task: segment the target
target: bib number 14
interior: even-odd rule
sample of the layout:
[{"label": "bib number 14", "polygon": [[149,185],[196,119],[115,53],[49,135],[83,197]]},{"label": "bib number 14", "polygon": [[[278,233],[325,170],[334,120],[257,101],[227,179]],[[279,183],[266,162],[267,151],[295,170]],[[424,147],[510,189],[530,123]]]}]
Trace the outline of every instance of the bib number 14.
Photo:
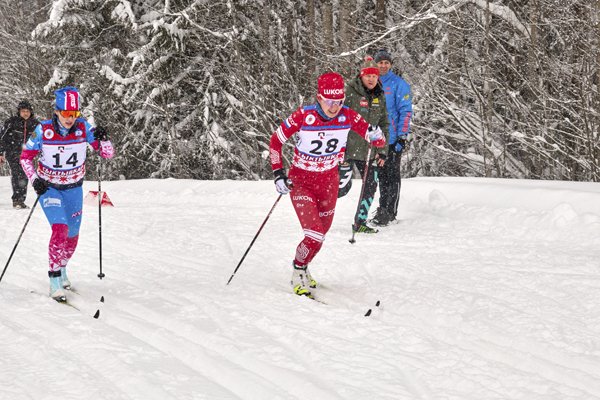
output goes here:
[{"label": "bib number 14", "polygon": [[77,152],[73,152],[66,160],[66,161],[61,160],[61,155],[63,155],[63,153],[57,153],[52,156],[54,158],[55,162],[53,166],[55,168],[62,168],[65,166],[60,162],[65,162],[63,163],[73,166],[71,167],[75,167],[78,165],[78,161]]}]

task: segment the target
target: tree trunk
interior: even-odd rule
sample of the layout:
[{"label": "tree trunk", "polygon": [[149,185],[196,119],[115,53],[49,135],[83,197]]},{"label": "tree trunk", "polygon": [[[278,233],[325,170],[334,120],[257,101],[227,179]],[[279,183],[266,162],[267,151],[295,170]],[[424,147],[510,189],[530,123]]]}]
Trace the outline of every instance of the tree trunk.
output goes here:
[{"label": "tree trunk", "polygon": [[[340,47],[342,51],[349,51],[354,45],[355,25],[353,16],[355,9],[356,0],[345,0],[339,2],[340,10]],[[342,61],[340,68],[343,76],[350,76],[352,72],[352,59],[347,58]]]},{"label": "tree trunk", "polygon": [[[289,71],[295,82],[299,78],[300,72],[297,67],[297,54],[296,50],[297,42],[297,36],[295,33],[295,11],[290,16],[290,18],[286,20],[285,24],[286,28],[286,38],[282,44],[286,52],[286,58],[291,61],[288,65]],[[270,42],[263,42],[264,49],[268,49],[272,46]],[[267,21],[270,19],[260,16],[261,21]]]},{"label": "tree trunk", "polygon": [[[526,69],[527,71],[527,78],[530,85],[536,87],[536,83],[538,80],[538,67],[537,69],[538,61],[537,57],[538,49],[538,37],[539,11],[539,0],[531,0],[530,15],[529,17],[530,21],[530,40],[528,52],[528,57]],[[529,96],[532,100],[534,97],[535,89],[531,87],[531,92]]]},{"label": "tree trunk", "polygon": [[304,85],[306,87],[310,87],[314,81],[316,76],[315,46],[316,31],[315,30],[315,0],[307,0],[306,5],[306,26],[307,30],[306,35],[306,46],[305,50],[306,56],[306,70],[305,77],[306,81]]},{"label": "tree trunk", "polygon": [[323,45],[326,53],[329,55],[333,53],[334,44],[333,25],[333,9],[331,0],[322,0],[322,31]]},{"label": "tree trunk", "polygon": [[375,9],[375,25],[377,34],[382,34],[386,29],[386,24],[385,17],[387,14],[386,9],[386,5],[385,0],[376,0]]},{"label": "tree trunk", "polygon": [[[590,15],[590,21],[592,21],[595,28],[595,42],[596,62],[594,68],[596,69],[595,74],[595,84],[590,85],[593,91],[591,100],[594,110],[598,110],[600,106],[600,0],[596,0],[592,9],[593,15]],[[593,125],[588,140],[590,148],[590,159],[592,166],[592,180],[596,182],[600,182],[600,135],[599,131],[600,127],[600,113],[596,112]]]},{"label": "tree trunk", "polygon": [[[459,28],[461,25],[462,21],[458,13],[451,13],[448,17],[449,24],[447,25],[448,33],[448,43],[447,47],[448,57],[448,77],[453,86],[448,86],[448,96],[453,102],[457,102],[460,98],[460,93],[461,69],[464,62],[463,55],[464,40],[463,36],[464,34]],[[443,5],[448,6],[451,0],[445,0]]]},{"label": "tree trunk", "polygon": [[492,115],[493,101],[491,84],[492,86],[492,75],[491,71],[492,59],[490,48],[491,42],[491,37],[490,33],[491,27],[491,14],[489,4],[491,0],[487,0],[484,20],[485,26],[485,55],[484,92],[484,120],[482,133],[483,151],[483,157],[484,177],[490,177],[491,161],[488,156],[488,144],[491,143],[492,127]]}]

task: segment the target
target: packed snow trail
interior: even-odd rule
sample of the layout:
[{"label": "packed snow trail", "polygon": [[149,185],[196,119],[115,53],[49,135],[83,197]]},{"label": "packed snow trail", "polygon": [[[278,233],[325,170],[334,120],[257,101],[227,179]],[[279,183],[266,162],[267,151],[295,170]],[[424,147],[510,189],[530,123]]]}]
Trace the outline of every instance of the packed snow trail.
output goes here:
[{"label": "packed snow trail", "polygon": [[[288,198],[283,198],[229,286],[225,284],[276,198],[272,182],[164,180],[134,180],[102,183],[116,207],[102,209],[105,280],[98,280],[97,206],[85,206],[80,244],[69,266],[69,277],[80,294],[68,297],[81,311],[60,305],[40,294],[47,293],[46,254],[50,229],[42,213],[36,209],[0,287],[0,399],[350,399],[453,399],[600,400],[600,184],[461,178],[420,178],[403,180],[399,223],[383,228],[377,235],[357,235],[356,245],[348,244],[358,189],[340,199],[331,231],[310,270],[321,285],[318,295],[327,305],[293,295],[289,285],[291,260],[302,233]],[[0,235],[0,260],[7,259],[27,214],[11,208],[9,177],[0,177]],[[91,317],[100,306],[103,310],[98,320]],[[84,190],[94,190],[94,182],[86,182]],[[370,317],[363,317],[367,308],[374,308]]]}]

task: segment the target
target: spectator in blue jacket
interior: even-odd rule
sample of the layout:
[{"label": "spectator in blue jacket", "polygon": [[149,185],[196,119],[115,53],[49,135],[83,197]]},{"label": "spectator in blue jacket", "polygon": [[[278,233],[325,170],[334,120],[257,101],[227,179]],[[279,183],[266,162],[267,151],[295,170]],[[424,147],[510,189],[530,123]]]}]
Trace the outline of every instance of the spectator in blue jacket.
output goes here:
[{"label": "spectator in blue jacket", "polygon": [[388,155],[380,176],[380,203],[372,223],[379,226],[385,226],[396,219],[401,184],[400,163],[402,152],[406,145],[409,132],[412,112],[412,96],[410,86],[406,81],[392,71],[392,56],[386,49],[381,49],[373,57],[380,70],[380,78],[385,93],[389,124],[389,142]]}]

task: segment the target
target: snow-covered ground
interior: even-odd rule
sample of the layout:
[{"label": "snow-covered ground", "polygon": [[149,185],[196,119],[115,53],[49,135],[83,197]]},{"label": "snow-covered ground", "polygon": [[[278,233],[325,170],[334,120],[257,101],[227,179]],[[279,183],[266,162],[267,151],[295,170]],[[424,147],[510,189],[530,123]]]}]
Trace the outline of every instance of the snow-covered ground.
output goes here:
[{"label": "snow-covered ground", "polygon": [[[229,287],[225,285],[276,198],[272,182],[153,180],[107,182],[103,184],[116,207],[102,210],[104,280],[98,280],[98,207],[86,205],[79,247],[70,265],[70,277],[80,294],[68,297],[81,311],[61,305],[47,298],[46,252],[50,229],[41,211],[36,209],[0,287],[0,399],[157,399],[326,399],[587,400],[600,399],[600,184],[461,178],[422,178],[404,180],[399,223],[382,229],[378,235],[358,236],[356,245],[349,244],[351,220],[357,203],[359,181],[348,197],[340,199],[333,227],[310,269],[322,286],[318,294],[326,305],[292,295],[289,285],[291,259],[302,233],[288,198],[281,200]],[[9,177],[0,177],[0,268],[4,267],[28,213],[11,208]],[[96,183],[88,181],[83,189],[93,190]],[[368,308],[374,308],[371,317],[363,316]],[[100,319],[91,317],[100,308]]]}]

